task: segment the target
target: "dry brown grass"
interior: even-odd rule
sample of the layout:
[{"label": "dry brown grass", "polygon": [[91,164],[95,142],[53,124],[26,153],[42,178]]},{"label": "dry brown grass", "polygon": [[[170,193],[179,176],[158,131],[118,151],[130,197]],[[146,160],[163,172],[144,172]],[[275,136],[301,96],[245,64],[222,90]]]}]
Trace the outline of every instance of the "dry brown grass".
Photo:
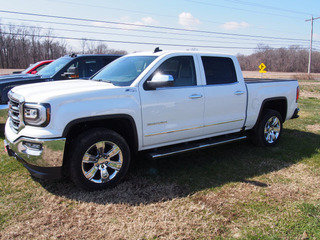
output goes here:
[{"label": "dry brown grass", "polygon": [[[74,239],[92,239],[92,235],[96,239],[148,239],[156,237],[159,239],[170,239],[181,238],[181,236],[190,236],[183,239],[194,239],[200,234],[211,236],[213,228],[207,228],[207,223],[204,218],[210,219],[210,214],[205,212],[204,206],[192,203],[187,197],[174,197],[180,194],[178,188],[174,185],[164,185],[160,186],[147,184],[144,182],[139,182],[141,188],[133,187],[138,185],[127,182],[116,188],[106,191],[92,193],[84,192],[74,189],[70,189],[69,185],[63,193],[68,196],[60,196],[44,192],[38,199],[42,207],[25,213],[17,219],[1,233],[3,239],[47,239],[51,238]],[[167,196],[171,200],[159,199],[159,196]],[[142,188],[145,184],[146,188]],[[57,191],[61,192],[61,188]],[[150,199],[146,203],[146,199]],[[137,179],[130,179],[134,181]]]},{"label": "dry brown grass", "polygon": [[[243,236],[241,230],[244,226],[251,227],[268,226],[273,227],[276,218],[287,217],[287,209],[293,207],[292,203],[302,201],[306,199],[310,201],[320,199],[319,187],[320,183],[319,174],[311,171],[309,167],[303,164],[298,164],[252,179],[237,183],[228,184],[216,191],[201,191],[191,196],[185,195],[173,184],[160,186],[142,181],[138,185],[130,183],[133,179],[112,190],[92,193],[84,192],[74,189],[69,185],[62,186],[53,192],[63,193],[59,195],[42,190],[36,196],[40,207],[26,212],[12,221],[0,234],[1,239],[138,239],[212,239],[218,236],[232,236],[236,238]],[[254,206],[267,205],[278,209],[278,211],[263,210],[255,209]],[[167,199],[158,198],[167,195]]]},{"label": "dry brown grass", "polygon": [[[309,167],[303,164],[298,164],[258,177],[255,181],[254,179],[241,183],[233,184],[216,192],[211,192],[207,194],[199,193],[193,198],[196,203],[204,204],[206,209],[210,209],[216,214],[225,219],[226,227],[232,231],[231,236],[238,238],[242,237],[240,229],[249,228],[274,228],[278,219],[285,219],[289,217],[289,209],[294,207],[296,203],[302,202],[306,200],[311,201],[315,201],[320,199],[320,194],[319,187],[320,181],[319,174],[311,171]],[[245,207],[246,211],[242,211]]]},{"label": "dry brown grass", "polygon": [[320,81],[299,81],[299,85],[301,90],[300,93],[300,97],[303,98],[309,98],[320,99]]},{"label": "dry brown grass", "polygon": [[[141,176],[131,176],[124,182],[115,188],[104,191],[90,193],[77,189],[70,182],[49,183],[45,181],[36,181],[29,177],[25,169],[9,176],[15,181],[6,181],[7,186],[0,186],[4,189],[16,189],[6,193],[7,205],[0,204],[0,209],[7,212],[11,209],[17,209],[16,203],[21,198],[25,198],[26,192],[29,196],[24,205],[18,207],[21,212],[14,214],[13,218],[8,221],[0,231],[0,239],[176,239],[194,239],[237,238],[244,239],[250,234],[254,235],[258,230],[267,235],[271,233],[280,233],[281,238],[288,239],[285,231],[281,233],[281,222],[297,219],[301,212],[297,206],[302,203],[318,203],[320,198],[320,175],[317,169],[304,162],[294,163],[279,162],[270,158],[266,158],[259,163],[259,168],[270,169],[271,165],[273,170],[256,176],[238,181],[227,183],[211,188],[201,188],[194,192],[183,186]],[[301,82],[303,98],[307,96],[304,92],[314,92],[318,96],[319,82]],[[305,128],[310,132],[318,134],[320,130],[320,125],[308,122]],[[307,231],[304,231],[290,239],[305,239],[311,234]],[[312,117],[312,113],[302,110],[300,119],[308,119]],[[302,132],[296,131],[297,137],[303,137]],[[306,155],[309,159],[314,156]]]}]

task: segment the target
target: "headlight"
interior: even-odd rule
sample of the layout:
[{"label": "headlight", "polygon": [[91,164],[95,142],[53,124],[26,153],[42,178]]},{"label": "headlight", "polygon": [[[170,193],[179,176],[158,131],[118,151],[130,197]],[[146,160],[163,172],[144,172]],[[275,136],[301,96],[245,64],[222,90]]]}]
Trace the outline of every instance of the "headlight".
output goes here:
[{"label": "headlight", "polygon": [[44,127],[48,125],[50,121],[50,105],[48,104],[41,104],[25,103],[23,109],[23,113],[24,121],[25,125],[39,126]]}]

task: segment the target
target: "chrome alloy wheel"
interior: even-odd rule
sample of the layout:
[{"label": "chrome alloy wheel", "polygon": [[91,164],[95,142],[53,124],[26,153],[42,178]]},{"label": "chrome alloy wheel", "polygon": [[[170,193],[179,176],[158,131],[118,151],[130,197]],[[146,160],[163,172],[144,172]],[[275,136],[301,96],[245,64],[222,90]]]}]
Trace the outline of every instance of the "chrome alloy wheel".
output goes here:
[{"label": "chrome alloy wheel", "polygon": [[278,138],[280,134],[281,129],[281,125],[280,120],[275,116],[271,116],[273,117],[269,118],[265,125],[264,130],[264,134],[265,140],[269,143],[274,143]]},{"label": "chrome alloy wheel", "polygon": [[92,182],[97,183],[104,183],[109,181],[113,179],[119,172],[122,166],[123,162],[123,155],[121,150],[115,143],[107,141],[102,141],[96,143],[89,148],[85,153],[82,159],[82,163],[81,164],[83,173],[86,178]]}]

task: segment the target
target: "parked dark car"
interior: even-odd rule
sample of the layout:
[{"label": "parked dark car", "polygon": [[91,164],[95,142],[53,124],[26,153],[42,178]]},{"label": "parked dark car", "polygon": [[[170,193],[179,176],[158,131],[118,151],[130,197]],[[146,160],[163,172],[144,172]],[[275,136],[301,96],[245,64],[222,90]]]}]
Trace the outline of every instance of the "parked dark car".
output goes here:
[{"label": "parked dark car", "polygon": [[90,55],[77,55],[73,54],[61,57],[48,65],[42,69],[36,74],[14,74],[10,75],[0,76],[0,122],[1,124],[5,123],[7,116],[8,102],[8,98],[7,94],[13,87],[21,85],[28,84],[51,81],[74,79],[88,79],[98,71],[105,66],[114,60],[120,57],[122,55],[108,55],[104,54]]}]

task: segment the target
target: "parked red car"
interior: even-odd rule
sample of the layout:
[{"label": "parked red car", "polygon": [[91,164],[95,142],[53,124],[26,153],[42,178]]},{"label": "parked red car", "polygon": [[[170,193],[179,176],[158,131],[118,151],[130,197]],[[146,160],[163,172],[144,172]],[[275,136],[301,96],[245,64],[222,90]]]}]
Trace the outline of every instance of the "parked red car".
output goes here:
[{"label": "parked red car", "polygon": [[13,74],[19,74],[17,73],[28,74],[35,74],[43,68],[55,60],[43,60],[45,61],[40,61],[36,63],[30,65],[28,68],[21,72],[15,71],[17,72],[13,72]]}]

